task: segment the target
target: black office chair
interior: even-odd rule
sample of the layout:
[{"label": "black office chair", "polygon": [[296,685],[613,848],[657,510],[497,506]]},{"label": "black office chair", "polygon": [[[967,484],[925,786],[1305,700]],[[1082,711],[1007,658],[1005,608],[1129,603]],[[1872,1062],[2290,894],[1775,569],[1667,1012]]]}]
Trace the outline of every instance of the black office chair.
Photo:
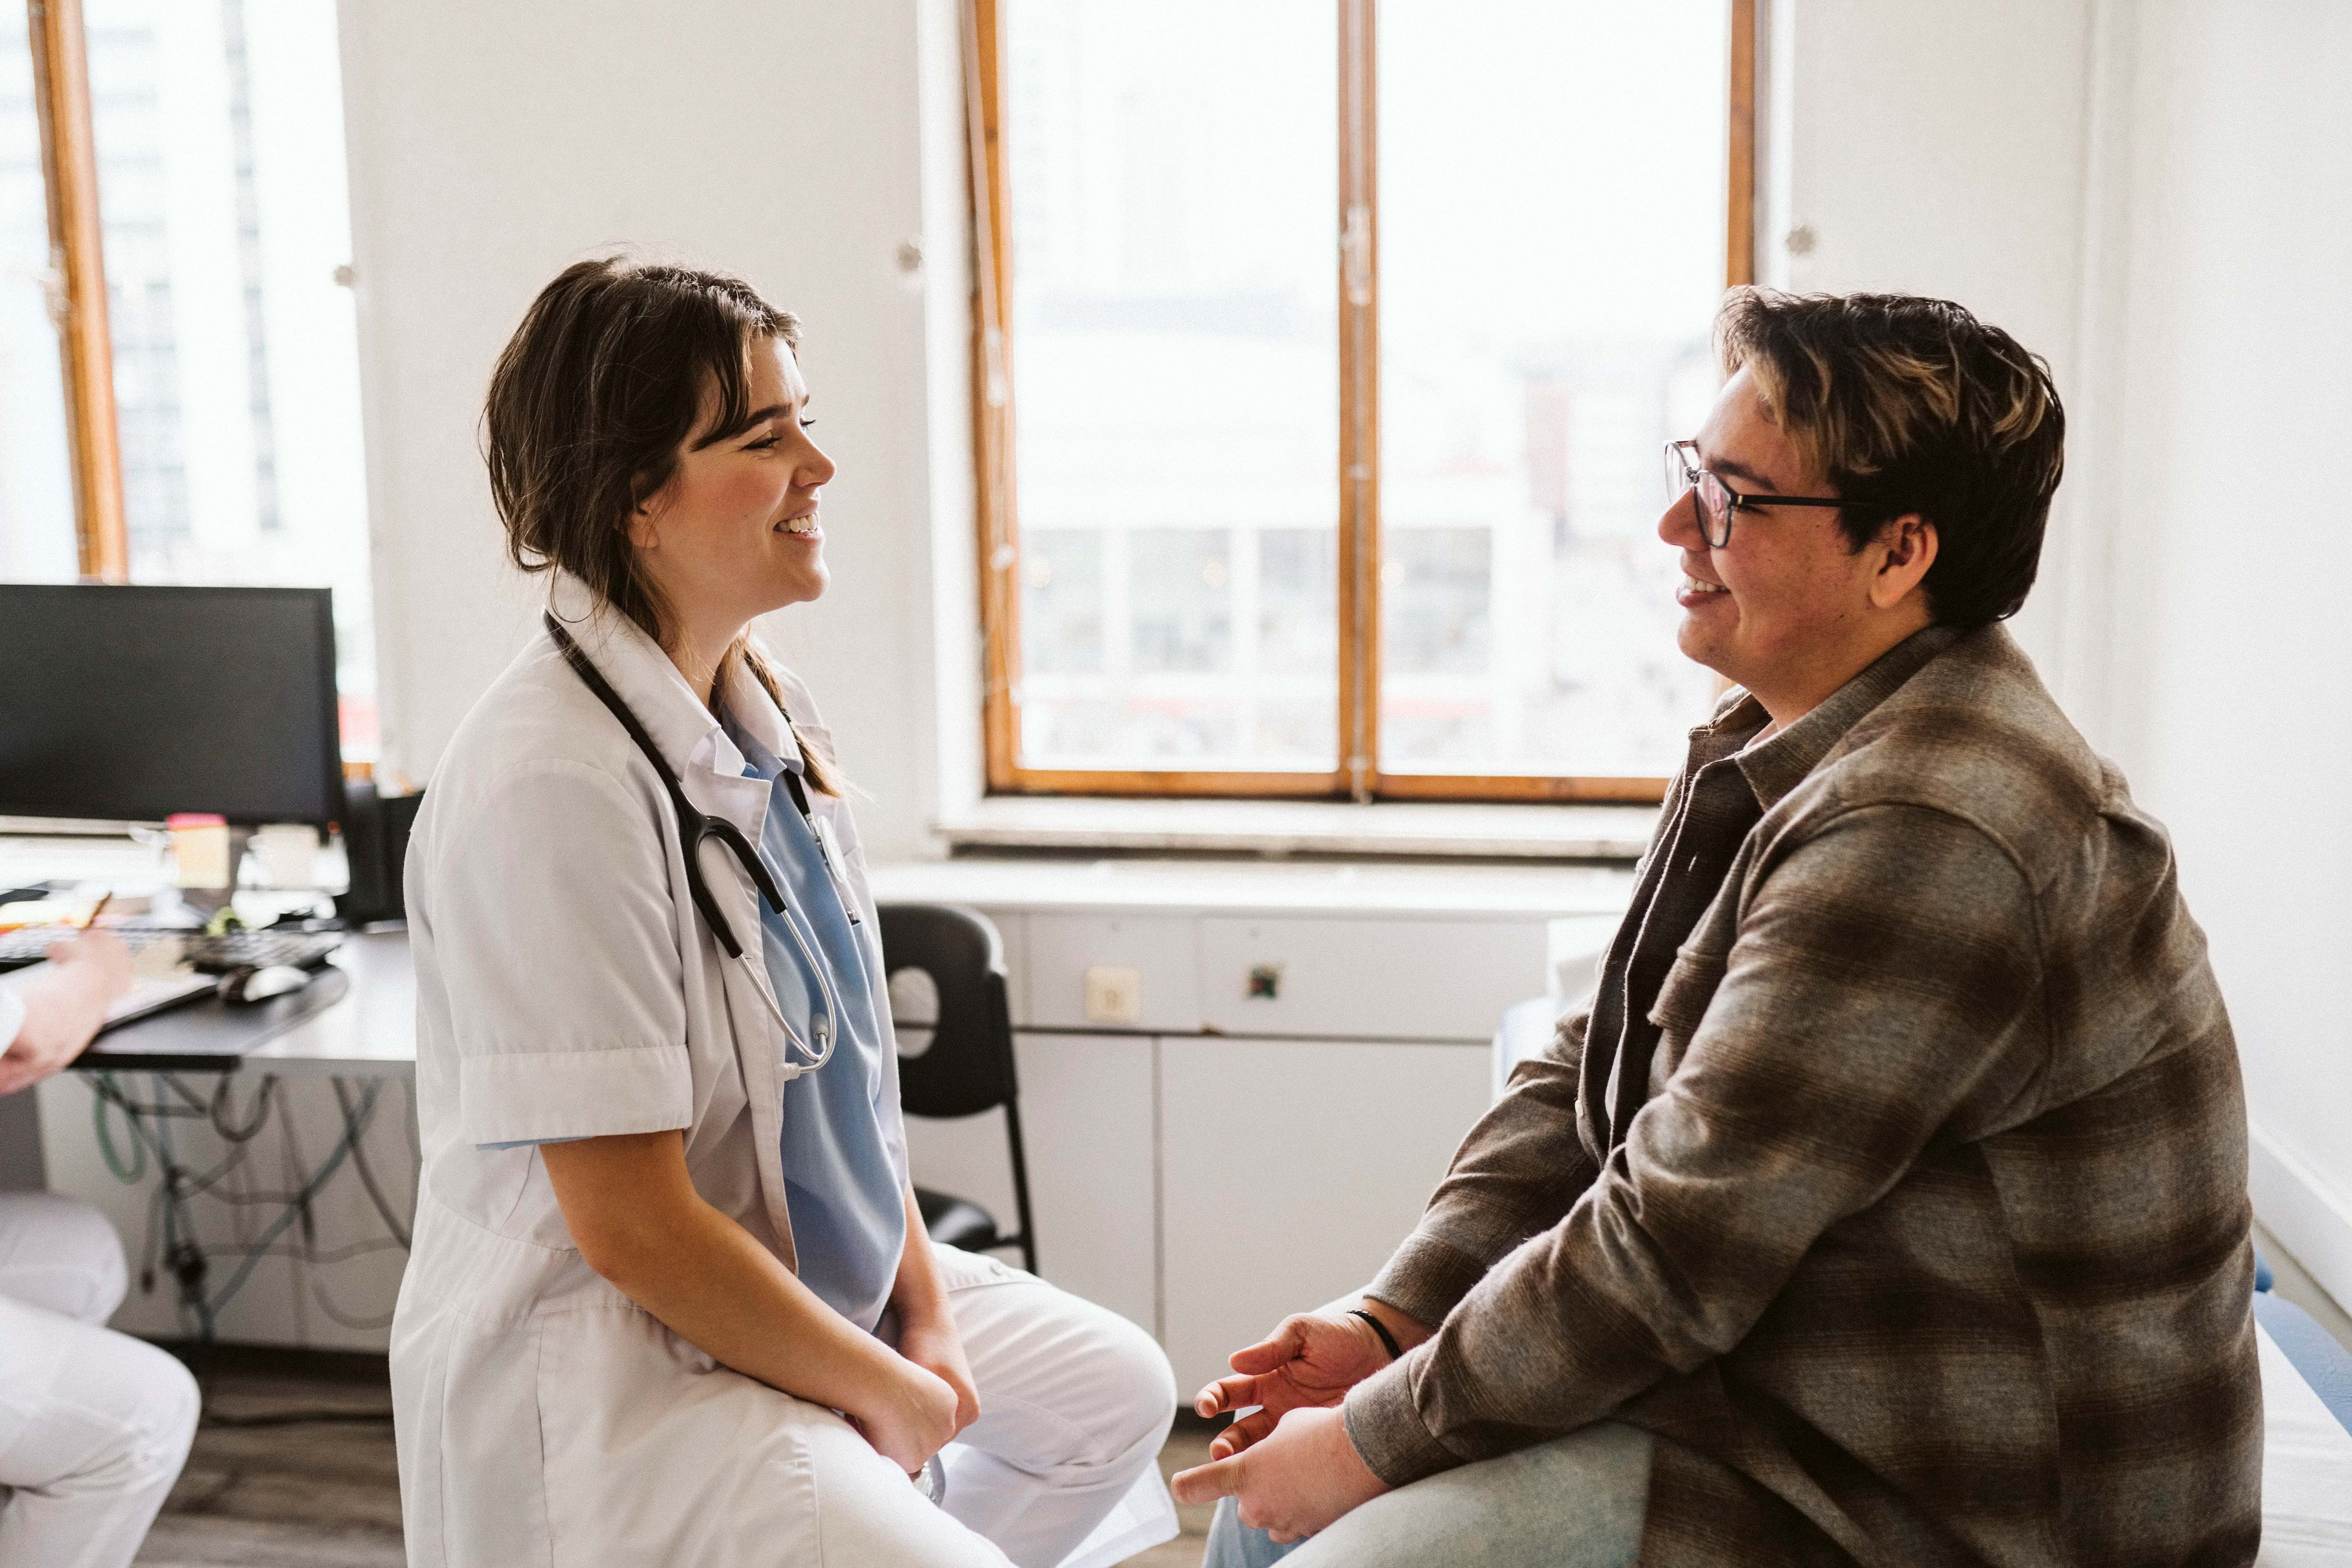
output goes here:
[{"label": "black office chair", "polygon": [[1011,1234],[1002,1232],[994,1216],[969,1199],[917,1187],[914,1192],[926,1228],[934,1241],[977,1252],[1018,1247],[1025,1269],[1037,1271],[1034,1227],[1019,1114],[1013,1033],[1001,937],[985,914],[963,906],[884,903],[878,910],[886,971],[894,977],[911,968],[929,975],[938,995],[938,1016],[932,1019],[907,1016],[896,1020],[902,1029],[930,1029],[929,1048],[899,1058],[902,1108],[908,1114],[934,1119],[959,1119],[1003,1107],[1019,1228]]}]

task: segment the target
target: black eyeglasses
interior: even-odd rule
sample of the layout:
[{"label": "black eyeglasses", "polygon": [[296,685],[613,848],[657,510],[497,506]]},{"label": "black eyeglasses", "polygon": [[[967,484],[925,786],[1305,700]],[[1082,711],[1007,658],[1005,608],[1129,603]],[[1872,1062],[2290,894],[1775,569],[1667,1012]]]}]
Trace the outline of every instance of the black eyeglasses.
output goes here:
[{"label": "black eyeglasses", "polygon": [[1724,548],[1729,541],[1733,510],[1742,508],[1767,505],[1842,508],[1851,503],[1842,499],[1747,493],[1733,489],[1716,474],[1697,464],[1698,452],[1695,440],[1668,441],[1664,447],[1668,491],[1678,499],[1685,490],[1690,494],[1702,536],[1711,549]]}]

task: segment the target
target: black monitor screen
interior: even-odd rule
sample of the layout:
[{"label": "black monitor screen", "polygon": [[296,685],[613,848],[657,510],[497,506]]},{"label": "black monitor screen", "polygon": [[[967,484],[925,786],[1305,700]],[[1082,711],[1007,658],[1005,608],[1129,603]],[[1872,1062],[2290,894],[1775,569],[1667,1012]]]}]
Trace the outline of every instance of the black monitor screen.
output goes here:
[{"label": "black monitor screen", "polygon": [[342,801],[331,593],[326,589],[0,584],[0,815],[154,822],[180,811],[219,814],[236,824],[327,823],[340,817]]}]

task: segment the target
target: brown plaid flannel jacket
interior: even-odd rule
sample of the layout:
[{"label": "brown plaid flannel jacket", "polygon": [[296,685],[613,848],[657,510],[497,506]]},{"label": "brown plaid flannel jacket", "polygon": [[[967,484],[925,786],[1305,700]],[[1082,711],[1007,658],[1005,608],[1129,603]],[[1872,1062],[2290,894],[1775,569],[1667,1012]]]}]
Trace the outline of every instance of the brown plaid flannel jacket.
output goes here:
[{"label": "brown plaid flannel jacket", "polygon": [[2015,642],[1999,626],[1918,633],[1784,731],[1749,748],[1766,716],[1738,691],[1694,737],[1596,992],[1467,1138],[1421,1223],[1369,1291],[1441,1331],[1349,1395],[1348,1430],[1374,1471],[1397,1485],[1613,1416],[1656,1434],[1644,1564],[2248,1564],[2259,1539],[2261,1443],[2244,1116],[2234,1043],[2200,932],[2179,900],[2168,840],[2059,711]]}]

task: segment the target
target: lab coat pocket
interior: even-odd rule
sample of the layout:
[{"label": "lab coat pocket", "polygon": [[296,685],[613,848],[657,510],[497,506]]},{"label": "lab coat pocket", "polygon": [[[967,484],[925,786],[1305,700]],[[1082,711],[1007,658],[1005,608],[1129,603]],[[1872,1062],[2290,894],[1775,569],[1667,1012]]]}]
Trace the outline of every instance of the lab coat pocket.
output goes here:
[{"label": "lab coat pocket", "polygon": [[411,1562],[443,1568],[501,1568],[511,1563],[544,1563],[552,1560],[540,1421],[535,1418],[534,1384],[541,1358],[538,1319],[489,1325],[447,1311],[429,1348],[425,1379],[431,1426],[403,1458],[404,1484],[414,1453],[420,1494],[404,1511],[419,1515],[425,1539],[411,1533]]},{"label": "lab coat pocket", "polygon": [[548,1512],[555,1568],[730,1568],[816,1562],[814,1481],[787,1485],[806,1455],[796,1429],[803,1403],[714,1363],[635,1306],[614,1306],[547,1315],[539,1367],[538,1405],[543,1435]]},{"label": "lab coat pocket", "polygon": [[449,1352],[446,1337],[415,1334],[413,1313],[395,1321],[389,1359],[395,1410],[394,1433],[404,1529],[409,1562],[417,1568],[446,1568],[450,1561],[443,1539],[445,1464],[447,1432],[442,1412],[446,1404]]}]

